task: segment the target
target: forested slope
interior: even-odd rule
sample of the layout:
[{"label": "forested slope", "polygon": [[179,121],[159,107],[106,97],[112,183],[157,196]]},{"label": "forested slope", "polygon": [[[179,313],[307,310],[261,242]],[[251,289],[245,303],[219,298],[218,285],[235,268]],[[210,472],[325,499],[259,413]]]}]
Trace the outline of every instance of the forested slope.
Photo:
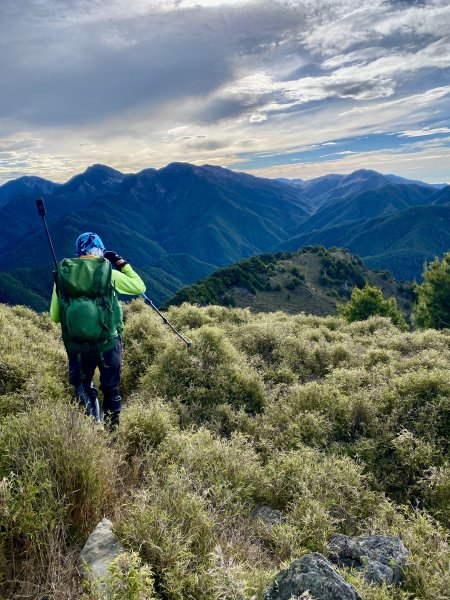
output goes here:
[{"label": "forested slope", "polygon": [[337,314],[336,306],[340,302],[348,300],[355,286],[361,288],[366,282],[380,288],[385,295],[395,297],[400,308],[409,319],[415,294],[412,283],[407,281],[398,282],[386,271],[377,271],[367,268],[359,257],[344,249],[334,248],[328,250],[322,246],[306,246],[296,252],[268,253],[246,259],[216,271],[204,279],[180,290],[165,303],[165,307],[186,302],[203,305],[212,304],[244,308],[249,306],[253,312],[271,312],[279,310],[292,314],[303,312],[322,316]]}]

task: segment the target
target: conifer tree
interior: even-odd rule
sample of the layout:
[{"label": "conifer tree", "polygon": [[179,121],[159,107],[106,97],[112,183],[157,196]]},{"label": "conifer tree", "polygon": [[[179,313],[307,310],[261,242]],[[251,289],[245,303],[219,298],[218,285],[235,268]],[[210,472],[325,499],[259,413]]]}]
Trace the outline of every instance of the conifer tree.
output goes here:
[{"label": "conifer tree", "polygon": [[350,300],[344,304],[337,304],[338,313],[349,322],[364,320],[372,316],[376,315],[389,317],[395,325],[404,330],[408,327],[406,322],[403,316],[397,307],[396,300],[393,296],[385,300],[381,290],[375,286],[370,286],[367,284],[361,289],[355,287],[352,293]]},{"label": "conifer tree", "polygon": [[418,301],[414,309],[413,314],[415,324],[421,328],[430,328],[441,329],[450,327],[450,251],[444,255],[441,261],[437,258],[428,265],[425,263],[423,277],[423,284],[415,286],[418,297]]}]

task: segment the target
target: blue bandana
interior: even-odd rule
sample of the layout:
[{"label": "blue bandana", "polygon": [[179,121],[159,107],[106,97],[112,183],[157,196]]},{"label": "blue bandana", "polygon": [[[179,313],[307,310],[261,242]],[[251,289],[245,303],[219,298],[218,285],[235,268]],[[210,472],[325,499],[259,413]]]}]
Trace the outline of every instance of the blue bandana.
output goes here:
[{"label": "blue bandana", "polygon": [[76,252],[77,256],[82,256],[91,252],[95,248],[97,248],[104,252],[105,248],[101,239],[98,235],[92,232],[87,232],[82,234],[77,238],[76,243]]}]

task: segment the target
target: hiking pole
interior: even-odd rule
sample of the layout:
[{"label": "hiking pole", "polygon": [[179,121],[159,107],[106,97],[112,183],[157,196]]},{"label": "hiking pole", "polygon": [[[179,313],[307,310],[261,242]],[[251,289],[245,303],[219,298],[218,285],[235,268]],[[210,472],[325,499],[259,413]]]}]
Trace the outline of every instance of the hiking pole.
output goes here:
[{"label": "hiking pole", "polygon": [[36,200],[36,204],[38,212],[38,214],[42,217],[46,233],[49,243],[53,258],[55,265],[56,271],[58,271],[58,264],[56,256],[51,239],[46,221],[45,217],[46,211],[43,199],[41,198]]},{"label": "hiking pole", "polygon": [[158,309],[154,304],[151,299],[146,296],[145,294],[141,294],[141,296],[146,304],[147,304],[161,317],[165,324],[167,324],[178,337],[186,344],[187,348],[192,348],[192,342],[186,338],[180,333],[174,327],[168,320]]}]

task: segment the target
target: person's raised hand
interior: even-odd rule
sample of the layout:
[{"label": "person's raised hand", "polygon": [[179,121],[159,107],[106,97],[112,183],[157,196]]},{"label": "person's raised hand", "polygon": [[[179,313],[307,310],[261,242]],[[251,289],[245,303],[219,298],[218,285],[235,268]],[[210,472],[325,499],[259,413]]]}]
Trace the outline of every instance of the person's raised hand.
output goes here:
[{"label": "person's raised hand", "polygon": [[112,263],[113,266],[120,270],[128,263],[125,259],[115,252],[113,251],[106,251],[104,254],[104,258],[108,260]]}]

